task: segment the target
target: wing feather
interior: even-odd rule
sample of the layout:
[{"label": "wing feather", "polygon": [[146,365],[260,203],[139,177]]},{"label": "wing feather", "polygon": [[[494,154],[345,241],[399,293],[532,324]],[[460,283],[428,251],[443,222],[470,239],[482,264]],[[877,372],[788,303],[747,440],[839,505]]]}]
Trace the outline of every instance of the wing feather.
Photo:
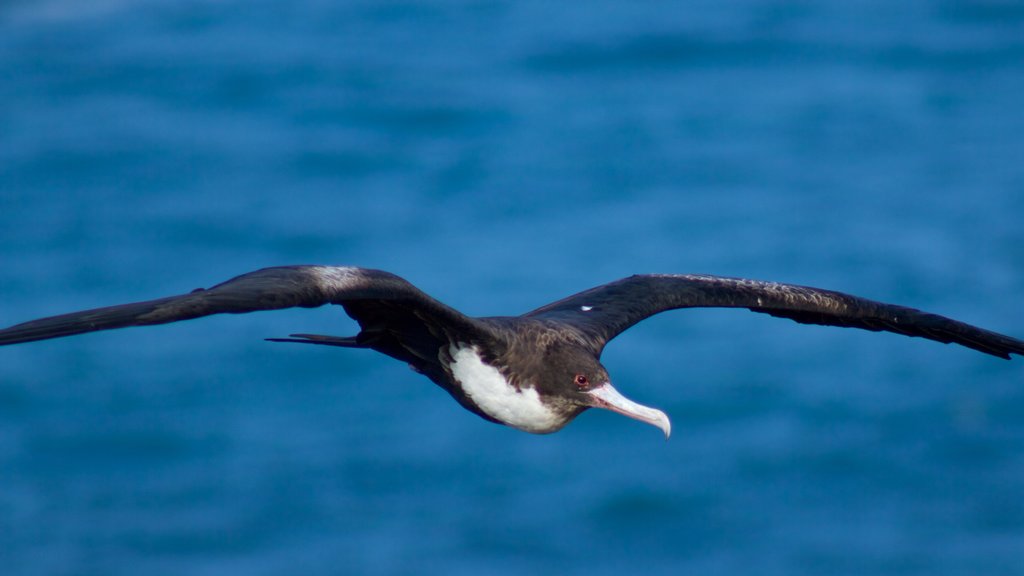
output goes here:
[{"label": "wing feather", "polygon": [[857,328],[874,331],[885,331],[960,345],[1007,359],[1013,354],[1024,355],[1024,341],[990,331],[942,316],[907,307],[879,302],[840,292],[798,285],[705,275],[636,275],[573,295],[528,313],[528,317],[556,319],[576,327],[599,353],[607,342],[636,323],[655,314],[674,309],[696,307],[744,308],[801,323]]},{"label": "wing feather", "polygon": [[402,278],[384,271],[353,267],[309,266],[282,266],[262,269],[239,276],[207,289],[198,289],[182,295],[76,312],[25,322],[0,331],[0,345],[12,344],[125,327],[169,323],[222,313],[241,313],[297,307],[317,307],[327,304],[343,304],[369,300],[393,302],[456,327],[473,328],[472,320],[453,309],[433,299]]}]

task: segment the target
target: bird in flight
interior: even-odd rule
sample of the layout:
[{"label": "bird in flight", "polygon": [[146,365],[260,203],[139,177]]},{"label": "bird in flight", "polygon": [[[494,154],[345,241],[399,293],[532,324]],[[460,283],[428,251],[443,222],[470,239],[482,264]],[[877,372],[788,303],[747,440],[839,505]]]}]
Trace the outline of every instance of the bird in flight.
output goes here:
[{"label": "bird in flight", "polygon": [[672,309],[699,307],[743,308],[803,323],[886,331],[960,345],[1009,360],[1011,354],[1024,355],[1024,341],[935,314],[824,289],[780,283],[705,275],[636,275],[586,290],[519,316],[469,317],[433,298],[400,277],[384,271],[357,267],[305,265],[264,268],[187,294],[54,316],[22,323],[0,331],[0,346],[117,328],[168,323],[210,315],[338,304],[360,325],[359,333],[348,337],[302,334],[268,340],[374,350],[406,363],[442,388],[464,407],[486,419],[532,433],[555,433],[588,408],[608,409],[660,428],[668,438],[672,427],[665,412],[630,401],[614,388],[599,358],[608,341],[635,324],[655,314]]}]

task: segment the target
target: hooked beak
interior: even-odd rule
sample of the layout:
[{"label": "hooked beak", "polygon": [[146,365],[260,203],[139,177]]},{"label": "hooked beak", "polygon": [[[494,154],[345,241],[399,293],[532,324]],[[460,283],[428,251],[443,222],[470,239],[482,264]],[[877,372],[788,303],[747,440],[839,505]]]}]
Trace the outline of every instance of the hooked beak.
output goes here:
[{"label": "hooked beak", "polygon": [[671,424],[667,415],[659,410],[638,404],[624,397],[608,382],[591,389],[587,393],[592,399],[593,407],[607,409],[655,426],[662,430],[667,440],[671,432]]}]

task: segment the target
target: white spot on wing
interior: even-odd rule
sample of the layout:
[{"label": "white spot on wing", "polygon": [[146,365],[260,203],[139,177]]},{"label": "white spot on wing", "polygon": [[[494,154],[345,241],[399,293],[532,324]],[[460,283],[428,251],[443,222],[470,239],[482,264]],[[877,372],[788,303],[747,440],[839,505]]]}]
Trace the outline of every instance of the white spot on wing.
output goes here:
[{"label": "white spot on wing", "polygon": [[475,346],[451,346],[452,363],[450,367],[454,376],[461,384],[463,389],[472,401],[487,415],[514,428],[533,433],[547,433],[559,429],[565,422],[543,403],[535,389],[527,387],[518,390],[506,380],[499,370],[483,362]]},{"label": "white spot on wing", "polygon": [[588,312],[592,310],[593,310],[593,306],[583,305],[579,308],[584,312]]},{"label": "white spot on wing", "polygon": [[357,280],[361,278],[358,268],[352,267],[341,267],[319,266],[313,268],[320,287],[329,292],[335,292],[350,288],[354,285]]}]

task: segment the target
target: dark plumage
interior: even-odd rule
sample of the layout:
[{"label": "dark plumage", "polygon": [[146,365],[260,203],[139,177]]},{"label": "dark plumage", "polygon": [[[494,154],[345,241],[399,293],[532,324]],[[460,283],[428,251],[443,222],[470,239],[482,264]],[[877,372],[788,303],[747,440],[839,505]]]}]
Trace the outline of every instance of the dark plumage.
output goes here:
[{"label": "dark plumage", "polygon": [[806,323],[886,331],[960,345],[1003,358],[1024,354],[1023,341],[934,314],[822,289],[778,283],[700,275],[637,275],[590,289],[516,317],[470,318],[428,296],[402,278],[383,271],[352,267],[288,266],[260,269],[217,285],[178,296],[71,313],[22,323],[0,331],[0,346],[122,327],[174,322],[214,314],[339,304],[360,324],[360,332],[351,338],[303,334],[271,340],[372,349],[407,363],[446,390],[466,408],[490,420],[538,433],[555,432],[588,407],[612,409],[669,431],[668,418],[659,411],[630,402],[615,391],[598,359],[607,342],[639,321],[665,310],[692,307],[738,307]]}]

